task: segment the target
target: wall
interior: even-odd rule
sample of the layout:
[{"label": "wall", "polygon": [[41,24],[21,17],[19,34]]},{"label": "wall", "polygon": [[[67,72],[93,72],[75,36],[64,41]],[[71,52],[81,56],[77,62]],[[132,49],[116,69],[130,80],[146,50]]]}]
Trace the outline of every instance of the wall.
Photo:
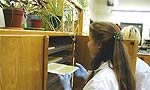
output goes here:
[{"label": "wall", "polygon": [[[150,25],[149,21],[150,19],[150,8],[148,4],[150,3],[150,0],[113,0],[116,2],[118,1],[117,6],[116,4],[113,6],[107,6],[107,0],[89,0],[89,4],[90,16],[92,20],[97,21],[112,21],[112,22],[120,24],[120,22],[133,23],[143,23],[143,31],[142,35],[143,39],[147,37],[149,37]],[[126,12],[129,11],[132,10],[137,11],[135,12]],[[124,12],[121,11],[118,11],[119,10],[128,10]],[[117,10],[117,11],[111,11],[113,10]],[[138,11],[143,11],[141,12]]]}]

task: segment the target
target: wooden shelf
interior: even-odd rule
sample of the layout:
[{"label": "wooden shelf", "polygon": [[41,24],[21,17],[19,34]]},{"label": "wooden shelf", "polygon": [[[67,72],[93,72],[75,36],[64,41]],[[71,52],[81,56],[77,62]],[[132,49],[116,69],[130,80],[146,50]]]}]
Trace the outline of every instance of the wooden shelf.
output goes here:
[{"label": "wooden shelf", "polygon": [[61,46],[57,47],[53,49],[48,49],[48,54],[53,54],[57,52],[63,51],[64,50],[71,49],[72,48],[72,44],[67,44],[69,45]]},{"label": "wooden shelf", "polygon": [[55,87],[55,90],[62,90],[63,88],[60,82],[59,83],[59,78],[56,74],[48,73],[48,90],[54,90]]},{"label": "wooden shelf", "polygon": [[47,31],[33,30],[25,30],[22,28],[11,28],[9,29],[0,29],[0,34],[22,34],[20,35],[24,34],[22,35],[27,34],[32,34],[32,35],[36,34],[41,35],[54,36],[73,36],[73,32],[60,32],[56,31],[58,32],[54,31]]}]

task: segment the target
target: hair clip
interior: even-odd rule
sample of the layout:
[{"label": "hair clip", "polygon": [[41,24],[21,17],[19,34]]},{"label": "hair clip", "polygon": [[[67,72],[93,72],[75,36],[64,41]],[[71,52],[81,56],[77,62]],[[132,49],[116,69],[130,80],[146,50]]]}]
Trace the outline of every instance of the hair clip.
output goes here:
[{"label": "hair clip", "polygon": [[115,32],[113,37],[114,37],[115,40],[123,40],[122,36],[120,32]]}]

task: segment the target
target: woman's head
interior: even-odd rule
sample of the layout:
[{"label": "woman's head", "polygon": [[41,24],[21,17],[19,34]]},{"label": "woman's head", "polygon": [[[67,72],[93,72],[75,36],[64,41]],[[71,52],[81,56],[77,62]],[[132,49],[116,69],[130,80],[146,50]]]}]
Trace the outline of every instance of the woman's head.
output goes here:
[{"label": "woman's head", "polygon": [[110,22],[93,22],[95,23],[91,23],[90,28],[90,32],[92,33],[92,37],[93,36],[95,41],[99,43],[106,42],[111,40],[115,38],[113,37],[115,32],[120,32],[120,29],[117,25]]},{"label": "woman's head", "polygon": [[136,26],[131,25],[130,26],[124,27],[121,32],[123,36],[124,39],[131,40],[137,40],[140,44],[141,37],[140,33],[138,29],[139,28],[134,27]]},{"label": "woman's head", "polygon": [[[90,42],[89,40],[88,45],[91,57],[93,58],[93,62],[91,62],[96,66],[91,66],[95,69],[99,67],[99,65],[102,61],[103,60],[104,62],[108,60],[112,60],[113,59],[114,45],[114,44],[116,37],[114,37],[117,32],[118,32],[119,34],[120,30],[117,25],[114,24],[110,22],[95,22],[91,24],[90,27],[90,37],[89,35]],[[97,63],[97,65],[96,65],[93,63]]]}]

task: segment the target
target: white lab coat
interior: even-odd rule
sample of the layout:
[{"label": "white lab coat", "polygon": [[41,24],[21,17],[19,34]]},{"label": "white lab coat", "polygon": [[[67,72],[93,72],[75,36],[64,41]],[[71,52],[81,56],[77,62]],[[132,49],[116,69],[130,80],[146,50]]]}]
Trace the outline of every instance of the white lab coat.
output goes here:
[{"label": "white lab coat", "polygon": [[150,90],[150,66],[148,66],[148,64],[144,62],[144,61],[139,58],[137,58],[136,65],[136,90]]},{"label": "white lab coat", "polygon": [[84,90],[118,90],[118,82],[115,75],[114,71],[108,66],[108,62],[106,62],[102,64],[96,71],[97,72],[91,80],[89,81],[88,82],[83,89]]},{"label": "white lab coat", "polygon": [[[94,77],[87,83],[83,89],[84,90],[118,90],[118,83],[113,70],[110,68],[109,67],[107,62],[105,63],[104,63],[95,71],[98,71]],[[150,90],[150,66],[142,60],[139,58],[137,58],[136,65],[136,90]]]}]

